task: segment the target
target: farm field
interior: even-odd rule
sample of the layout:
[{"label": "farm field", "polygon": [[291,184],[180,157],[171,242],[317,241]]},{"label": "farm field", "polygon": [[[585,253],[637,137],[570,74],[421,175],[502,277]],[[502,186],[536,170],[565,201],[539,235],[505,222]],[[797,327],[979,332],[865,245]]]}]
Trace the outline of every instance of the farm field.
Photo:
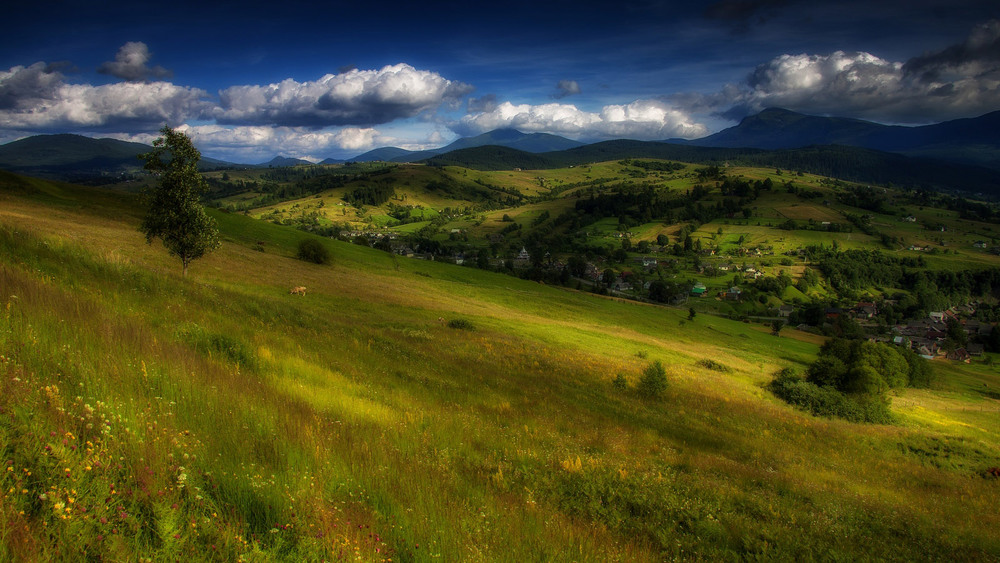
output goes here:
[{"label": "farm field", "polygon": [[[778,400],[765,388],[779,369],[803,371],[816,357],[822,337],[789,329],[774,337],[766,327],[676,308],[598,296],[472,268],[403,258],[233,213],[211,211],[222,233],[223,248],[194,263],[187,278],[161,245],[147,245],[137,227],[142,209],[131,195],[0,174],[0,464],[0,560],[137,559],[431,561],[619,561],[780,559],[988,560],[1000,558],[1000,488],[988,471],[1000,464],[1000,375],[990,364],[931,361],[937,382],[929,389],[903,389],[891,396],[893,425],[865,425],[807,415]],[[694,236],[747,236],[755,243],[810,233],[715,221],[700,226]],[[667,369],[668,387],[661,398],[644,398],[636,389],[644,371],[657,360]],[[297,244],[314,237],[332,252],[331,265],[316,265],[295,259]],[[972,253],[936,255],[941,268]],[[653,239],[665,229],[652,225],[638,231]],[[288,294],[293,285],[308,288],[305,296]]]}]

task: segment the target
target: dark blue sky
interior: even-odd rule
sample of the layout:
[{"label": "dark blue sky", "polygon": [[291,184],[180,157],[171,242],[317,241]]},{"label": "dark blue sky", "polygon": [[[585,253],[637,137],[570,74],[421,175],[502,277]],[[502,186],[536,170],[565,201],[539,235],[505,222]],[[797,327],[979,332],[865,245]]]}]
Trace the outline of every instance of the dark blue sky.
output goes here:
[{"label": "dark blue sky", "polygon": [[700,137],[736,123],[739,118],[773,105],[807,113],[855,117],[889,123],[927,123],[1000,111],[1000,3],[993,2],[725,0],[716,2],[471,2],[311,4],[298,2],[217,4],[105,2],[98,5],[42,2],[6,9],[8,24],[0,40],[0,143],[36,133],[67,132],[149,141],[164,123],[185,128],[206,155],[244,162],[266,160],[276,154],[311,158],[348,157],[385,144],[417,149],[501,127],[548,132],[578,139]]}]

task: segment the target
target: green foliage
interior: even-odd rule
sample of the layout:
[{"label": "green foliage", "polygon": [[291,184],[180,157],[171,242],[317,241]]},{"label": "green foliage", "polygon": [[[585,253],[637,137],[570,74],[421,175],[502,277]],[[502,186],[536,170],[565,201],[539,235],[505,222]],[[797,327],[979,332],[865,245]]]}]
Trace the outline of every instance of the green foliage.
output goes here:
[{"label": "green foliage", "polygon": [[805,380],[787,372],[780,373],[770,385],[771,391],[786,401],[820,416],[836,416],[855,422],[892,423],[892,416],[888,409],[887,390],[906,386],[925,387],[931,383],[931,372],[925,361],[909,351],[874,342],[838,339],[832,339],[824,345],[817,360],[809,367]]},{"label": "green foliage", "polygon": [[823,386],[829,386],[846,393],[882,395],[889,389],[903,388],[916,380],[922,385],[929,384],[929,372],[919,357],[910,357],[898,348],[881,343],[854,340],[832,339],[824,345],[816,362],[809,368],[807,377],[810,382]]},{"label": "green foliage", "polygon": [[862,396],[848,395],[828,386],[820,386],[802,379],[793,373],[783,372],[769,384],[769,389],[777,396],[787,402],[818,416],[837,417],[853,422],[862,423],[889,424],[894,420],[888,408],[888,402],[884,399]]},{"label": "green foliage", "polygon": [[385,181],[378,181],[371,185],[356,188],[348,192],[343,198],[347,202],[356,206],[367,205],[376,206],[381,205],[387,202],[395,195],[395,191],[390,183]]},{"label": "green foliage", "polygon": [[638,384],[637,389],[640,395],[647,398],[657,398],[666,390],[668,382],[665,369],[661,361],[657,360],[648,365],[643,372]]},{"label": "green foliage", "polygon": [[[190,262],[219,247],[220,243],[216,222],[207,216],[200,202],[200,197],[209,189],[198,170],[198,165],[201,155],[186,135],[166,126],[160,131],[163,136],[153,142],[153,151],[138,156],[145,161],[145,169],[159,175],[158,185],[148,195],[148,210],[140,226],[148,243],[159,237],[170,254],[179,257],[182,262],[182,270],[185,277]],[[168,154],[170,158],[169,163],[162,160]]]},{"label": "green foliage", "polygon": [[297,258],[318,264],[325,264],[329,262],[330,258],[330,253],[326,246],[318,240],[313,238],[307,238],[299,242],[297,252]]}]

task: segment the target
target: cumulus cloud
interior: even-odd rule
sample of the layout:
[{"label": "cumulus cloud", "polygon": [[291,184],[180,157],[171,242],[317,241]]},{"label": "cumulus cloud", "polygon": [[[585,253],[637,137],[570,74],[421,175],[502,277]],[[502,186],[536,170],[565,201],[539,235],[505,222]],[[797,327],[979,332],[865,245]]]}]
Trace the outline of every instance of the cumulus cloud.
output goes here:
[{"label": "cumulus cloud", "polygon": [[63,82],[63,75],[47,63],[39,62],[27,67],[19,66],[12,67],[8,72],[0,71],[0,111],[27,110],[39,100],[51,100],[55,98]]},{"label": "cumulus cloud", "polygon": [[345,73],[325,75],[317,81],[299,82],[289,78],[277,84],[234,86],[220,92],[220,108],[216,116],[218,122],[228,124],[319,127],[348,125],[363,126],[385,123],[398,119],[411,117],[447,102],[454,102],[471,91],[473,87],[460,82],[448,80],[434,72],[416,69],[406,64],[397,64],[377,70],[351,70]]},{"label": "cumulus cloud", "polygon": [[46,130],[60,128],[83,129],[99,129],[115,126],[133,129],[155,127],[167,123],[174,125],[186,120],[206,116],[211,105],[203,99],[208,95],[203,90],[180,86],[165,82],[140,83],[128,82],[97,86],[85,84],[67,84],[62,74],[49,64],[37,63],[28,67],[16,66],[7,71],[0,71],[0,127],[9,129]]},{"label": "cumulus cloud", "polygon": [[513,128],[526,132],[548,132],[583,139],[612,138],[662,139],[672,137],[694,138],[706,134],[707,130],[703,125],[693,122],[688,115],[658,100],[639,100],[626,105],[605,105],[599,113],[583,111],[573,105],[556,103],[537,105],[502,103],[491,111],[467,115],[450,127],[461,135],[472,135],[500,128]]},{"label": "cumulus cloud", "polygon": [[582,93],[579,85],[576,81],[570,80],[560,80],[556,86],[557,93],[552,96],[557,99],[560,99]]},{"label": "cumulus cloud", "polygon": [[806,113],[856,117],[903,123],[922,123],[973,116],[996,110],[1000,105],[1000,23],[993,21],[976,28],[966,41],[938,52],[925,54],[904,63],[889,61],[868,53],[838,51],[826,55],[806,54],[784,54],[756,67],[742,84],[729,85],[713,94],[679,94],[670,97],[671,102],[689,112],[712,112],[735,120],[768,107],[780,107]]},{"label": "cumulus cloud", "polygon": [[902,81],[901,63],[891,62],[864,52],[848,53],[838,51],[828,55],[783,55],[757,67],[749,76],[746,83],[748,89],[740,95],[742,103],[755,111],[770,106],[786,107],[816,113],[834,113],[845,110],[855,113],[876,110],[883,113],[887,104],[902,104],[914,94]]},{"label": "cumulus cloud", "polygon": [[[410,148],[404,141],[371,128],[347,127],[328,130],[318,130],[300,127],[244,126],[224,126],[216,124],[201,125],[180,125],[177,130],[187,133],[203,153],[212,154],[226,160],[244,163],[260,162],[271,159],[276,155],[314,160],[318,160],[334,154],[340,157],[355,156],[360,153],[377,147],[390,145]],[[427,148],[421,143],[418,148]],[[311,155],[326,155],[321,157]]]},{"label": "cumulus cloud", "polygon": [[172,72],[158,65],[151,67],[147,65],[151,57],[150,53],[146,44],[142,42],[128,42],[119,49],[114,61],[105,62],[98,67],[97,71],[102,74],[107,74],[130,82],[144,82],[153,79],[160,79],[172,77]]}]

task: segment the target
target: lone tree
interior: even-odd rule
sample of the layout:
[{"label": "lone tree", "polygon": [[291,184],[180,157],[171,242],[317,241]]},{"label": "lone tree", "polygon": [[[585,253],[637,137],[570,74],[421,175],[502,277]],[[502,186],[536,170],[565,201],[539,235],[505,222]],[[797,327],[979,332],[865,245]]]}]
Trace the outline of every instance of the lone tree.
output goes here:
[{"label": "lone tree", "polygon": [[165,126],[159,131],[163,136],[153,142],[153,151],[138,156],[145,161],[144,168],[159,176],[159,183],[147,195],[149,207],[140,227],[150,245],[156,237],[161,239],[170,254],[181,258],[184,277],[190,262],[219,247],[220,243],[215,221],[207,216],[200,202],[201,195],[209,188],[197,168],[201,155],[185,134]]},{"label": "lone tree", "polygon": [[648,365],[640,378],[637,388],[639,392],[643,397],[650,398],[657,398],[666,390],[668,383],[665,368],[658,359]]},{"label": "lone tree", "polygon": [[784,320],[777,319],[772,322],[771,327],[771,334],[775,336],[780,336],[780,333],[785,324]]}]

